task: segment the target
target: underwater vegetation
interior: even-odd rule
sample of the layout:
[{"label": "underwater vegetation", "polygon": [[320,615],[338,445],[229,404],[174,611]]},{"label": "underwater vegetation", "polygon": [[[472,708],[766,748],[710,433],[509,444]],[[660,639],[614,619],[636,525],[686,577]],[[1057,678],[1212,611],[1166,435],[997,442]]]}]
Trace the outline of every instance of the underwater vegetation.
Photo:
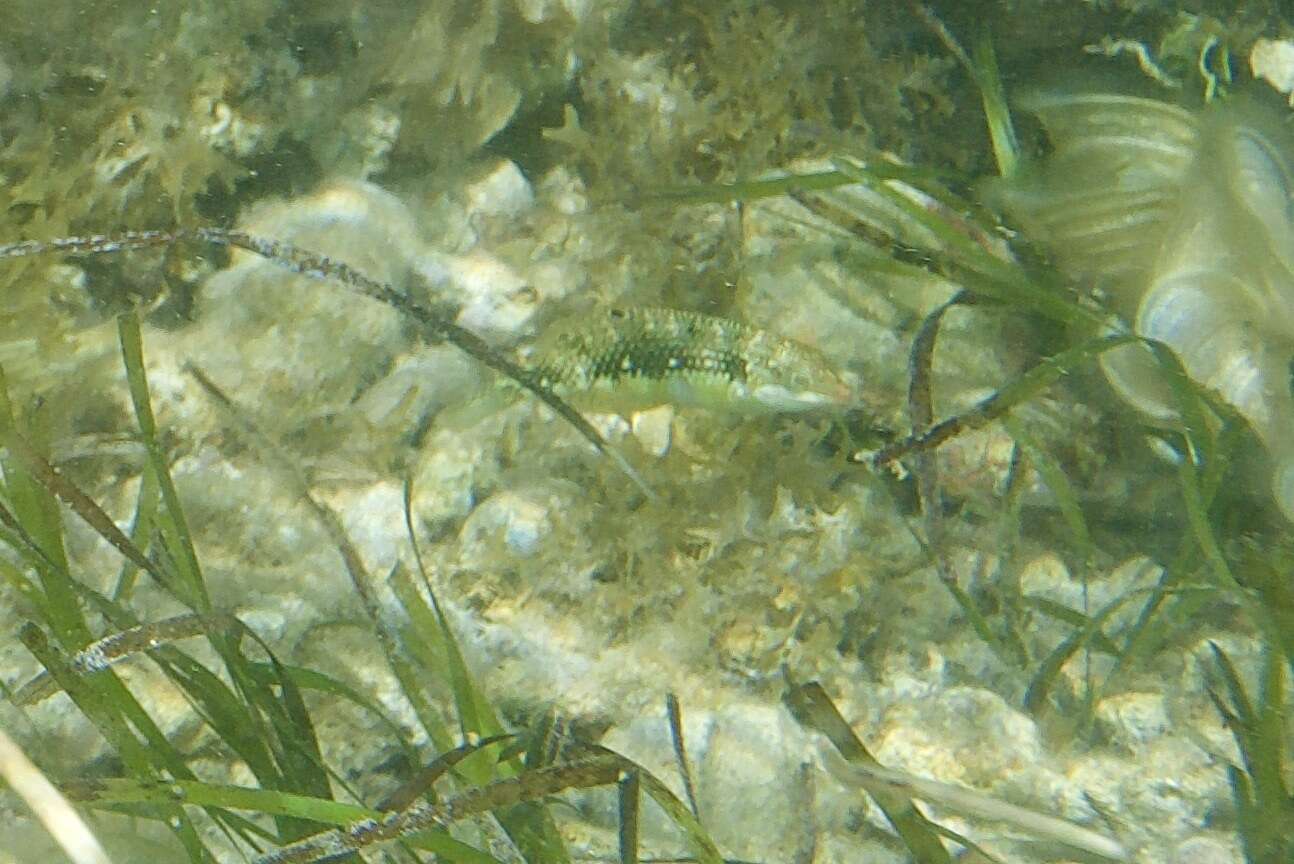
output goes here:
[{"label": "underwater vegetation", "polygon": [[[41,41],[73,41],[77,17],[24,15],[0,55],[16,73],[0,101],[6,223],[0,272],[12,315],[4,337],[0,512],[3,687],[0,721],[108,849],[110,859],[330,861],[348,857],[494,862],[683,858],[701,861],[1276,861],[1289,859],[1290,550],[1281,489],[1237,480],[1288,458],[1281,426],[1287,188],[1283,93],[1221,74],[1261,36],[1283,45],[1277,16],[1149,2],[996,4],[991,38],[966,4],[789,3],[519,2],[300,5],[256,0],[211,16],[120,4],[121,50],[39,66]],[[1152,88],[1023,90],[1019,81],[1058,56],[1124,69]],[[10,796],[18,857],[47,857],[50,842]],[[142,159],[126,126],[101,126],[134,107],[161,131]],[[40,112],[81,123],[55,152],[39,150]],[[214,106],[192,101],[192,73],[229,83]],[[237,146],[187,123],[196,103]],[[155,99],[145,56],[175,90]],[[495,376],[530,393],[495,403]],[[0,737],[0,772],[18,763]]]},{"label": "underwater vegetation", "polygon": [[[1294,357],[1294,223],[1291,219],[1294,147],[1277,112],[1239,97],[1217,101],[1197,113],[1160,101],[1115,92],[1043,92],[1024,97],[1019,104],[1042,119],[1054,148],[1039,168],[1009,183],[1000,195],[1007,209],[1033,238],[1050,248],[1062,267],[1090,291],[1101,294],[1137,335],[1160,342],[1174,351],[1191,379],[1241,414],[1271,454],[1273,497],[1288,519],[1294,520],[1294,401],[1289,374]],[[1102,369],[1120,395],[1156,421],[1180,420],[1170,386],[1148,347],[1127,345],[1101,355]]]}]

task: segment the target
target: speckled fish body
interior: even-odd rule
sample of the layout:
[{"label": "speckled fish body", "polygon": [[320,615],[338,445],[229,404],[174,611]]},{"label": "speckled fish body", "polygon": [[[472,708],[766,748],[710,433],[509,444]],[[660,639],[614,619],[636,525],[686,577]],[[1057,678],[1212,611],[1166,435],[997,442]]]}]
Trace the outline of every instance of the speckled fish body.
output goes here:
[{"label": "speckled fish body", "polygon": [[655,308],[632,308],[606,311],[587,324],[562,330],[540,354],[536,367],[543,382],[582,409],[628,412],[666,403],[737,413],[767,413],[846,408],[854,403],[854,390],[823,356],[808,347],[734,321],[694,312]]}]

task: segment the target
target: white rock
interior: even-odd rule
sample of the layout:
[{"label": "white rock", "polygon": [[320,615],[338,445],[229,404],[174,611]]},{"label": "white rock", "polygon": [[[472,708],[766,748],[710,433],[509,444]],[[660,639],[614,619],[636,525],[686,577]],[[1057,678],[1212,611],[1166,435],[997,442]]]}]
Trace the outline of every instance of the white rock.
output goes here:
[{"label": "white rock", "polygon": [[371,573],[385,573],[395,564],[399,554],[407,546],[401,483],[395,482],[383,482],[358,488],[342,487],[325,494],[317,491],[315,496],[332,507],[341,517],[345,531]]},{"label": "white rock", "polygon": [[1035,765],[1043,759],[1043,751],[1039,730],[1031,719],[1008,705],[1001,697],[989,691],[970,687],[952,687],[929,697],[895,704],[883,716],[874,752],[878,760],[891,767],[920,773],[943,782],[963,782],[977,785]]},{"label": "white rock", "polygon": [[[258,412],[258,421],[300,425],[315,416],[343,410],[368,382],[410,344],[407,323],[397,310],[335,282],[294,275],[277,263],[239,251],[230,267],[210,277],[200,293],[198,320],[192,328],[154,339],[153,346],[167,345],[181,362],[191,360],[242,407],[272,406],[270,411]],[[288,242],[347,264],[368,277],[402,290],[432,252],[421,238],[412,212],[395,196],[372,184],[343,181],[291,202],[270,202],[255,207],[239,227],[254,235]]]},{"label": "white rock", "polygon": [[1267,82],[1280,93],[1288,95],[1291,106],[1294,107],[1294,41],[1261,38],[1255,42],[1250,54],[1251,71],[1254,77]]},{"label": "white rock", "polygon": [[[683,708],[684,734],[702,819],[726,856],[749,860],[791,860],[807,832],[813,831],[810,796],[802,781],[800,765],[809,760],[813,748],[807,736],[780,706],[735,702],[714,710]],[[685,800],[668,726],[662,712],[654,716],[644,716],[609,732],[602,743],[645,766]],[[665,838],[678,842],[676,832],[667,829],[665,819],[652,816],[650,824],[657,845]],[[610,824],[616,813],[603,807],[602,818]]]},{"label": "white rock", "polygon": [[464,191],[470,217],[518,217],[534,204],[534,192],[529,182],[516,164],[509,160],[500,160],[496,167],[481,179],[467,187]]},{"label": "white rock", "polygon": [[552,531],[551,514],[547,502],[508,490],[496,494],[480,504],[472,513],[464,525],[460,536],[466,558],[475,559],[489,553],[482,545],[501,540],[508,551],[514,555],[525,557],[535,554],[540,544]]},{"label": "white rock", "polygon": [[466,517],[477,503],[475,489],[493,463],[490,454],[492,443],[480,436],[451,429],[438,429],[428,435],[414,469],[414,508],[419,523],[437,525]]},{"label": "white rock", "polygon": [[392,370],[355,400],[355,406],[373,426],[386,429],[409,429],[426,417],[448,406],[476,397],[481,387],[481,366],[455,347],[444,344],[424,348],[398,358]]},{"label": "white rock", "polygon": [[527,325],[538,308],[540,301],[539,293],[511,268],[500,260],[483,252],[471,252],[466,255],[453,258],[447,262],[452,297],[462,303],[457,319],[459,325],[487,339],[496,340],[515,335]]},{"label": "white rock", "polygon": [[631,419],[631,426],[633,434],[646,452],[659,458],[665,456],[670,449],[674,414],[673,406],[667,404],[644,411],[636,412]]},{"label": "white rock", "polygon": [[1026,564],[1022,569],[1019,578],[1020,589],[1023,594],[1057,599],[1064,595],[1068,601],[1072,599],[1071,575],[1066,564],[1054,553],[1044,553]]},{"label": "white rock", "polygon": [[587,211],[589,204],[586,190],[582,179],[565,166],[558,166],[543,177],[540,184],[540,192],[556,212],[562,215],[570,216]]},{"label": "white rock", "polygon": [[192,121],[197,127],[197,133],[214,149],[242,158],[247,158],[261,146],[265,133],[264,125],[245,118],[226,102],[207,96],[199,96],[194,99],[192,107],[193,116]]},{"label": "white rock", "polygon": [[1239,846],[1234,836],[1197,835],[1180,843],[1173,852],[1171,864],[1241,864],[1244,860],[1243,850]]},{"label": "white rock", "polygon": [[1097,707],[1096,716],[1099,726],[1112,742],[1134,753],[1142,752],[1148,744],[1170,731],[1171,723],[1164,695],[1160,693],[1132,692],[1104,698]]}]

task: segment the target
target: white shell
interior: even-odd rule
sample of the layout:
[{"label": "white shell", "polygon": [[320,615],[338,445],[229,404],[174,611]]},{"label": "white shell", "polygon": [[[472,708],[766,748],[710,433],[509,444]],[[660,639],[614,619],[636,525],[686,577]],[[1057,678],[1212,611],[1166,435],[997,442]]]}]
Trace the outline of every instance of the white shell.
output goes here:
[{"label": "white shell", "polygon": [[[1004,190],[1005,204],[1029,231],[1050,246],[1062,267],[1081,280],[1104,290],[1139,335],[1165,343],[1177,354],[1188,376],[1229,404],[1250,423],[1274,461],[1273,494],[1286,517],[1294,521],[1294,401],[1290,385],[1290,364],[1294,357],[1294,170],[1290,151],[1276,121],[1247,103],[1221,104],[1196,114],[1162,102],[1113,94],[1050,94],[1025,100],[1051,133],[1055,151],[1040,168]],[[1159,422],[1176,420],[1173,395],[1147,347],[1131,346],[1105,354],[1102,363],[1108,379],[1121,396]]]}]

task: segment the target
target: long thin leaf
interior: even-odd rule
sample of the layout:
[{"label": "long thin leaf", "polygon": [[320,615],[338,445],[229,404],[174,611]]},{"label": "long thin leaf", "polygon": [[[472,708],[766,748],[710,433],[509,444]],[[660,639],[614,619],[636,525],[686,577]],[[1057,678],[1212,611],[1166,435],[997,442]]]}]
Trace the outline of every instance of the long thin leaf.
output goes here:
[{"label": "long thin leaf", "polygon": [[[878,768],[883,767],[867,750],[838,711],[824,690],[815,681],[805,685],[788,687],[782,699],[797,722],[826,736],[842,757],[849,762]],[[871,794],[906,845],[917,864],[951,864],[951,857],[928,821],[907,795],[884,790],[873,790]]]},{"label": "long thin leaf", "polygon": [[177,587],[185,594],[181,599],[199,612],[210,612],[211,605],[188,525],[166,462],[165,454],[157,437],[157,428],[152,409],[143,358],[142,339],[137,314],[130,312],[117,317],[118,333],[127,382],[136,419],[154,477],[158,483],[163,506],[157,515],[158,523],[167,548],[173,558],[179,581]]}]

